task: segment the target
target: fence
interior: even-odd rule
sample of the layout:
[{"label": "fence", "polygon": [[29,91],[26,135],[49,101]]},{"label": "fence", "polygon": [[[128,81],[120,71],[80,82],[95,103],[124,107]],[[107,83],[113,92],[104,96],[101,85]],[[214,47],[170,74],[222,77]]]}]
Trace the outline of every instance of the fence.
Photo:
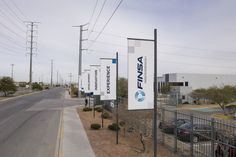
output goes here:
[{"label": "fence", "polygon": [[[195,114],[188,112],[177,111],[173,109],[162,108],[158,108],[158,141],[169,148],[173,151],[182,155],[182,156],[195,157],[236,157],[236,123],[232,121],[229,121],[214,119],[206,115],[195,113]],[[147,137],[152,137],[153,114],[153,110],[127,111],[127,100],[122,100],[119,104],[119,117],[120,121],[124,121],[126,125],[127,131],[135,130],[142,133]]]},{"label": "fence", "polygon": [[173,151],[181,153],[183,156],[198,157],[236,157],[236,126],[234,123],[221,120],[214,119],[204,115],[199,114],[195,114],[178,111],[163,108],[159,108],[161,111],[161,121],[159,127],[160,131],[159,132],[159,139],[161,143],[171,148]]}]

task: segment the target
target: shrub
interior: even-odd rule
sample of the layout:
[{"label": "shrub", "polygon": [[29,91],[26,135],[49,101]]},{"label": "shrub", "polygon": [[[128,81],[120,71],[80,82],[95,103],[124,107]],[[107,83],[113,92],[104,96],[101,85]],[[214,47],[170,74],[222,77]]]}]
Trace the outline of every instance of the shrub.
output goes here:
[{"label": "shrub", "polygon": [[95,107],[94,110],[97,111],[97,109],[101,108],[99,107]]},{"label": "shrub", "polygon": [[83,108],[84,113],[85,112],[90,111],[92,111],[92,108],[87,107]]},{"label": "shrub", "polygon": [[92,130],[99,130],[101,127],[101,125],[96,123],[92,123],[94,124],[90,124],[92,125],[90,126]]},{"label": "shrub", "polygon": [[43,90],[43,88],[39,83],[35,82],[36,83],[32,83],[32,89],[35,90]]},{"label": "shrub", "polygon": [[101,117],[105,119],[111,118],[110,117],[109,113],[105,112],[106,113],[101,114]]},{"label": "shrub", "polygon": [[102,112],[103,110],[103,109],[99,107],[95,110],[98,112]]},{"label": "shrub", "polygon": [[125,122],[124,121],[120,121],[119,124],[121,127],[125,126]]},{"label": "shrub", "polygon": [[120,127],[115,123],[110,124],[112,125],[108,125],[108,129],[114,131],[118,130],[116,129],[120,130]]},{"label": "shrub", "polygon": [[6,96],[10,93],[15,93],[17,89],[16,85],[14,83],[13,79],[9,77],[4,77],[0,78],[0,92],[1,90],[4,94],[4,96]]}]

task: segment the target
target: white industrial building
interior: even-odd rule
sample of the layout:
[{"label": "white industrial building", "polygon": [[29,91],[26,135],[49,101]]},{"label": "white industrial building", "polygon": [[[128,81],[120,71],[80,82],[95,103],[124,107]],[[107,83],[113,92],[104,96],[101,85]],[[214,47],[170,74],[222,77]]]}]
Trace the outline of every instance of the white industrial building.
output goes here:
[{"label": "white industrial building", "polygon": [[162,88],[165,84],[169,84],[171,87],[170,98],[176,103],[183,103],[187,102],[191,103],[193,101],[191,97],[190,98],[190,94],[193,90],[201,88],[208,88],[214,86],[221,87],[225,85],[232,85],[232,86],[236,85],[236,75],[232,75],[214,74],[203,74],[183,73],[171,73],[169,74],[165,74],[161,77],[158,77],[158,92],[161,93]]}]

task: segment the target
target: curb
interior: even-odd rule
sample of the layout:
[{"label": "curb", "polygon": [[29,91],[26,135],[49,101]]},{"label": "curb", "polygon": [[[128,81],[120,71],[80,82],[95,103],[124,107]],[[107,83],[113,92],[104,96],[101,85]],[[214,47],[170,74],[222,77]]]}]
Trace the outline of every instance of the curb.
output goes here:
[{"label": "curb", "polygon": [[60,117],[59,127],[58,129],[57,138],[55,151],[54,155],[55,153],[54,157],[63,157],[63,153],[62,148],[63,150],[63,145],[64,129],[64,119],[63,121],[64,113],[64,109],[62,109]]},{"label": "curb", "polygon": [[22,97],[30,95],[35,94],[42,92],[44,92],[44,90],[42,91],[34,92],[21,95],[12,97],[10,98],[8,98],[0,100],[0,102],[3,102],[16,99]]}]

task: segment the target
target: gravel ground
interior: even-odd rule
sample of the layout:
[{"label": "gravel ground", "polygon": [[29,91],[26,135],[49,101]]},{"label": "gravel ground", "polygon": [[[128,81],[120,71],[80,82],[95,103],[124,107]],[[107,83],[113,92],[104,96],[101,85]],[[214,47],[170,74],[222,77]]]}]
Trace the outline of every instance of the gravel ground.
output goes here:
[{"label": "gravel ground", "polygon": [[[107,129],[107,126],[112,123],[112,119],[106,120],[104,120],[104,127],[99,130],[91,130],[89,126],[93,123],[97,123],[101,124],[101,119],[100,117],[101,113],[96,112],[96,115],[94,119],[93,116],[93,112],[82,112],[82,108],[78,108],[77,110],[84,127],[91,144],[92,147],[96,155],[96,157],[152,157],[153,154],[152,149],[152,142],[151,138],[149,138],[145,139],[146,147],[147,147],[145,152],[142,152],[142,146],[139,140],[139,135],[135,133],[131,133],[125,132],[122,128],[119,132],[119,143],[118,145],[114,144],[116,143],[116,133]],[[158,145],[158,157],[180,157],[178,156],[161,145]]]}]

